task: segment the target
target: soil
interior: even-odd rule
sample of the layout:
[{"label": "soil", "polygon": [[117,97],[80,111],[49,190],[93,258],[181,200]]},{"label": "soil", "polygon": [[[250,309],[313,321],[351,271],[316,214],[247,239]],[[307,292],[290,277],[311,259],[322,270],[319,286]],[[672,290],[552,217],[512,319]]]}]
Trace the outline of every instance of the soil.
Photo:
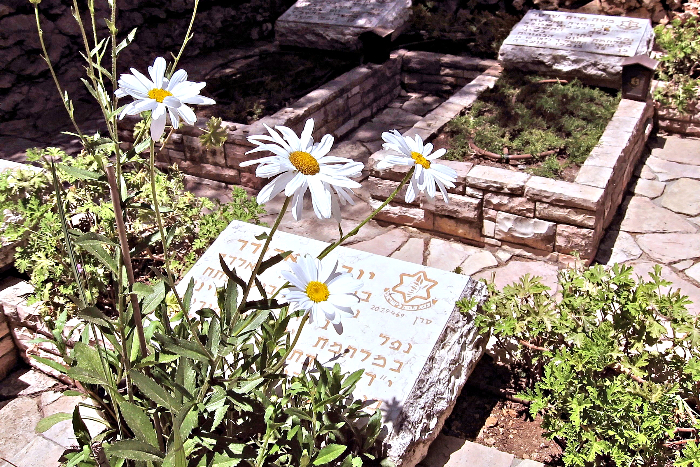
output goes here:
[{"label": "soil", "polygon": [[[533,162],[514,161],[511,163],[498,162],[475,154],[466,156],[462,160],[465,162],[493,167],[496,167],[518,172],[523,172],[530,168],[538,167],[542,165],[542,160],[538,160]],[[432,142],[436,150],[442,148],[449,150],[454,148],[451,144],[452,137],[446,130],[442,130]],[[580,167],[571,163],[563,169],[561,173],[557,178],[564,181],[573,182],[578,174]],[[566,157],[561,156],[556,159],[563,165],[567,162]]]},{"label": "soil", "polygon": [[495,363],[490,356],[484,355],[474,370],[462,391],[451,415],[447,420],[443,429],[444,434],[465,439],[512,454],[521,459],[531,459],[552,466],[562,466],[561,456],[563,451],[556,442],[543,437],[544,430],[540,427],[541,419],[530,417],[527,405],[507,399],[497,393],[514,395],[523,389],[513,371],[504,365]]}]

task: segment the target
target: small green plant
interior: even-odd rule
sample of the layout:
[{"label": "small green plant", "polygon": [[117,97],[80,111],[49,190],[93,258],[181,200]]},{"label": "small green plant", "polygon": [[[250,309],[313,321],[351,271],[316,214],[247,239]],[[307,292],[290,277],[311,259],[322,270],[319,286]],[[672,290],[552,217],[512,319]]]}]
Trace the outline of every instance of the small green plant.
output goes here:
[{"label": "small green plant", "polygon": [[[104,200],[109,199],[109,189],[105,175],[100,173],[95,158],[84,152],[72,158],[57,148],[28,150],[27,160],[40,162],[42,170],[7,171],[0,174],[0,208],[11,221],[4,223],[3,236],[22,245],[17,250],[15,264],[19,271],[28,273],[35,289],[29,302],[43,301],[44,312],[57,317],[65,306],[74,311],[77,291],[61,236],[59,214],[50,174],[50,161],[61,161],[56,165],[63,181],[70,186],[65,196],[63,209],[70,218],[71,232],[77,244],[76,252],[88,295],[92,297],[113,293],[114,285],[109,278],[116,267],[115,253],[118,241],[113,206]],[[231,202],[224,204],[195,196],[184,190],[182,174],[174,169],[167,174],[156,171],[155,185],[163,211],[163,221],[170,237],[169,244],[173,253],[171,268],[178,275],[187,270],[233,219],[258,223],[264,209],[241,188],[234,188]],[[162,248],[154,219],[148,210],[150,191],[147,164],[137,155],[124,164],[131,169],[123,172],[123,185],[129,195],[123,202],[122,208],[128,219],[127,235],[136,265],[136,273],[141,282],[155,278],[153,267],[162,267]],[[110,313],[108,302],[101,301],[103,311]],[[99,137],[89,137],[97,145],[100,141]],[[92,252],[100,253],[97,259]]]},{"label": "small green plant", "polygon": [[527,275],[499,292],[490,284],[492,295],[476,322],[482,332],[491,332],[497,340],[497,351],[506,353],[513,364],[527,375],[529,387],[520,397],[530,401],[530,415],[541,415],[546,435],[565,444],[563,460],[566,466],[604,466],[697,465],[700,460],[697,444],[700,425],[700,319],[687,313],[686,306],[690,301],[677,290],[663,291],[670,283],[661,278],[661,268],[657,266],[647,280],[633,277],[632,267],[617,264],[608,270],[602,266],[561,271],[559,278],[560,298],[543,285],[540,278]]},{"label": "small green plant", "polygon": [[[476,152],[469,145],[470,141],[480,149],[496,154],[524,154],[541,155],[540,160],[546,157],[540,167],[531,167],[532,173],[556,178],[567,165],[581,165],[599,139],[619,102],[619,96],[612,96],[601,90],[584,86],[576,80],[568,84],[544,81],[541,77],[515,72],[505,72],[493,88],[482,93],[466,115],[457,117],[448,124],[448,131],[452,139],[447,157],[457,161]],[[557,159],[566,159],[563,163]]]},{"label": "small green plant", "polygon": [[688,112],[691,105],[696,104],[700,101],[700,19],[695,16],[675,18],[670,24],[655,26],[656,42],[666,53],[660,58],[660,64],[657,74],[658,79],[667,82],[666,86],[658,88],[653,97],[663,105],[671,106],[683,113]]}]

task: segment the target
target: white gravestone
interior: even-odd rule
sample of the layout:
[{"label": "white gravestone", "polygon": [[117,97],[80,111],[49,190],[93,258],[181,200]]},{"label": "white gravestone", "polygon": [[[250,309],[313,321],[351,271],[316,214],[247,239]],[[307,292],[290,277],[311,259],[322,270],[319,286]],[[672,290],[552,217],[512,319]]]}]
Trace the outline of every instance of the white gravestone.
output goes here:
[{"label": "white gravestone", "polygon": [[652,48],[654,35],[651,22],[645,19],[546,11],[530,10],[513,29],[499,50],[499,59],[506,69],[511,68],[539,72],[565,78],[578,78],[585,82],[597,85],[620,88],[621,84],[621,65],[624,58],[639,55],[649,54]]},{"label": "white gravestone", "polygon": [[361,49],[360,34],[375,29],[395,31],[394,37],[407,22],[410,16],[411,0],[299,0],[279,18],[275,26],[275,38],[282,45],[334,50],[357,51]]},{"label": "white gravestone", "polygon": [[[380,408],[389,432],[384,441],[387,453],[399,467],[414,467],[425,455],[430,443],[437,435],[455,403],[461,389],[483,352],[485,342],[473,325],[473,313],[465,315],[456,310],[455,302],[462,297],[473,297],[479,304],[485,297],[485,286],[468,277],[344,247],[337,247],[324,261],[338,261],[340,272],[348,272],[365,283],[357,294],[360,299],[353,318],[343,320],[341,335],[326,321],[323,327],[308,323],[304,328],[297,345],[287,359],[287,374],[299,374],[304,363],[314,359],[327,366],[339,363],[344,373],[365,369],[353,396],[365,400],[375,400],[370,409]],[[270,229],[235,221],[230,224],[181,281],[177,289],[183,294],[191,278],[195,281],[192,305],[194,309],[208,307],[217,310],[215,291],[228,281],[220,266],[219,255],[245,280],[249,278],[263,243],[254,237]],[[269,256],[288,250],[294,250],[293,255],[263,273],[261,280],[268,294],[273,294],[284,282],[279,273],[292,261],[307,253],[316,256],[328,245],[323,242],[277,231],[270,245]],[[296,319],[289,326],[290,332],[295,333],[300,320]]]}]

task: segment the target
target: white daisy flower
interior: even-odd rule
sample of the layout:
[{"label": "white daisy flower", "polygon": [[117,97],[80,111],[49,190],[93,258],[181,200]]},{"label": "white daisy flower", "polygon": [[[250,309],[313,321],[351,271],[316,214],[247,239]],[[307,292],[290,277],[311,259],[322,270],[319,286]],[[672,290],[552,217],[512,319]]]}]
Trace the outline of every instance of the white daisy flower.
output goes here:
[{"label": "white daisy flower", "polygon": [[262,205],[284,190],[286,197],[292,196],[292,213],[295,221],[301,218],[304,195],[308,188],[311,194],[314,210],[318,218],[329,218],[332,214],[332,198],[336,195],[344,201],[348,199],[352,189],[362,186],[349,178],[360,174],[364,164],[345,158],[327,155],[331,148],[334,140],[331,135],[324,135],[319,143],[314,143],[312,136],[314,121],[309,118],[299,138],[291,129],[284,126],[276,126],[276,131],[265,125],[271,136],[255,135],[247,139],[258,146],[245,154],[263,151],[270,151],[275,155],[241,163],[241,167],[260,163],[255,172],[258,177],[268,178],[279,175],[259,192],[257,200]]},{"label": "white daisy flower", "polygon": [[302,309],[307,311],[311,321],[321,325],[324,318],[336,325],[341,323],[341,317],[351,318],[354,314],[351,307],[359,303],[359,299],[354,293],[363,286],[363,282],[354,278],[350,274],[337,272],[338,265],[337,261],[332,267],[328,264],[323,265],[321,261],[307,254],[295,263],[290,263],[291,271],[281,271],[282,276],[293,286],[282,291],[284,298],[296,309]]},{"label": "white daisy flower", "polygon": [[391,132],[382,132],[382,139],[386,142],[382,145],[384,149],[396,151],[398,155],[390,154],[377,164],[377,168],[381,170],[396,165],[411,165],[416,167],[406,192],[405,200],[408,204],[414,200],[418,192],[426,192],[429,198],[434,198],[436,193],[436,186],[439,188],[445,202],[449,203],[446,188],[454,188],[457,175],[455,169],[432,162],[446,153],[446,149],[440,149],[431,154],[434,146],[430,143],[424,144],[420,136],[416,135],[414,140],[410,137],[402,136],[396,129]]},{"label": "white daisy flower", "polygon": [[132,67],[131,74],[122,74],[118,80],[119,87],[114,94],[119,98],[129,95],[136,99],[123,109],[119,117],[121,119],[126,115],[136,115],[146,111],[152,111],[151,137],[155,142],[163,135],[166,122],[167,115],[174,129],[179,128],[179,118],[189,125],[196,123],[196,116],[194,112],[187,104],[193,104],[206,105],[215,104],[215,100],[198,95],[206,83],[187,81],[187,73],[183,70],[177,70],[170,79],[165,77],[166,60],[159,56],[148,69],[150,79]]}]

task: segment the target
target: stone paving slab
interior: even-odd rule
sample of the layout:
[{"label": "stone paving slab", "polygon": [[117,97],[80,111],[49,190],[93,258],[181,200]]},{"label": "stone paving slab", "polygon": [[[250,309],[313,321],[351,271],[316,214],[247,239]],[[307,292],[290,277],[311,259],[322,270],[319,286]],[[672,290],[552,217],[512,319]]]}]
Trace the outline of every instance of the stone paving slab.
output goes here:
[{"label": "stone paving slab", "polygon": [[426,458],[416,467],[511,467],[514,460],[514,455],[498,451],[497,449],[492,448],[458,438],[441,434],[432,444]]}]

